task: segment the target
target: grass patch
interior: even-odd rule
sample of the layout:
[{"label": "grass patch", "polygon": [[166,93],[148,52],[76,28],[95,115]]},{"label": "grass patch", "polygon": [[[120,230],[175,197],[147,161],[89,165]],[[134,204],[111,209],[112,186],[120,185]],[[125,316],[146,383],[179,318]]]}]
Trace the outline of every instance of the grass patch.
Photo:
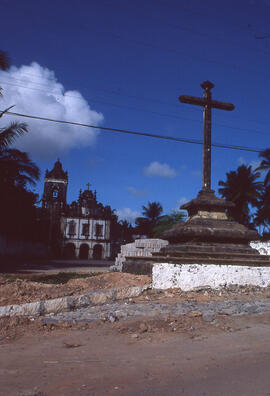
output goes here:
[{"label": "grass patch", "polygon": [[49,284],[65,284],[71,279],[86,278],[98,275],[101,273],[97,272],[94,272],[85,274],[81,273],[71,272],[60,272],[56,274],[45,275],[47,274],[42,275],[24,274],[0,274],[2,276],[10,282],[13,282],[17,280],[17,279],[21,279],[27,281],[42,283]]}]

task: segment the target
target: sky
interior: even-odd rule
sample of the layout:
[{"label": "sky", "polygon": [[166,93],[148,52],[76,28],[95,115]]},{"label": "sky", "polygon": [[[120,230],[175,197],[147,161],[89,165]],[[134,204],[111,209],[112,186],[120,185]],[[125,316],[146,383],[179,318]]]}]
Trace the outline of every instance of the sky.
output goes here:
[{"label": "sky", "polygon": [[[181,138],[202,140],[203,131],[203,111],[201,107],[180,103],[178,97],[183,94],[202,97],[203,91],[199,84],[208,79],[215,84],[212,93],[214,99],[235,104],[235,110],[231,112],[214,109],[212,115],[212,141],[219,144],[242,146],[260,150],[270,147],[270,24],[270,0],[229,0],[225,2],[210,0],[155,1],[93,0],[59,0],[51,1],[35,0],[15,1],[0,0],[1,24],[1,49],[9,53],[12,66],[8,71],[0,71],[0,85],[3,89],[0,110],[14,105],[12,110],[19,113],[110,128],[114,128]],[[16,147],[27,152],[41,169],[41,178],[35,190],[42,197],[45,169],[51,169],[58,157],[69,174],[68,203],[77,200],[80,189],[85,189],[88,182],[97,193],[97,199],[105,205],[110,205],[122,219],[133,221],[141,212],[142,205],[155,201],[161,202],[165,215],[197,195],[202,183],[202,145],[157,139],[6,115],[1,119],[0,128],[14,121],[27,122],[29,134],[16,140]],[[214,147],[212,151],[212,187],[218,191],[218,180],[226,180],[226,173],[244,164],[256,167],[259,163],[258,153]]]}]

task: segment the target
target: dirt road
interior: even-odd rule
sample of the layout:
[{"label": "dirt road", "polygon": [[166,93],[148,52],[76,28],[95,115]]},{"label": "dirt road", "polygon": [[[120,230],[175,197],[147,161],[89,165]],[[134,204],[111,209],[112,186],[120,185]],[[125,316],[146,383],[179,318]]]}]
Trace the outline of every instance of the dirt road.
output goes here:
[{"label": "dirt road", "polygon": [[172,332],[157,319],[152,319],[147,331],[142,318],[132,322],[128,321],[113,323],[96,323],[88,327],[83,325],[79,328],[61,328],[50,331],[27,331],[23,336],[10,341],[5,340],[0,343],[0,396],[64,395],[69,396],[79,395],[156,396],[200,395],[215,396],[255,396],[270,395],[270,315],[252,315],[254,316],[234,317],[225,316],[212,323],[203,323],[200,318],[194,317],[183,327],[182,331]]}]

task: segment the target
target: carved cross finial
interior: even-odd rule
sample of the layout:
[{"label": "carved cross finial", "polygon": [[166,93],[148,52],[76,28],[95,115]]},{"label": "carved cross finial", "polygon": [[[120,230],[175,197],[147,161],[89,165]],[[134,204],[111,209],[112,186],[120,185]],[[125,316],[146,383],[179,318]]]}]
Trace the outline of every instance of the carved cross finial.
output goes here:
[{"label": "carved cross finial", "polygon": [[91,184],[89,182],[86,184],[88,190],[89,192]]}]

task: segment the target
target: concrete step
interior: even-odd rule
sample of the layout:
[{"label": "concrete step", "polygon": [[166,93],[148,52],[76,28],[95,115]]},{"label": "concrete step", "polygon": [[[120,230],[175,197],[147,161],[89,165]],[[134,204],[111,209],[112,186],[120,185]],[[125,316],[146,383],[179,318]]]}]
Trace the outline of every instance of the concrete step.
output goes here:
[{"label": "concrete step", "polygon": [[170,245],[160,250],[160,253],[164,254],[168,252],[169,253],[172,251],[183,251],[188,252],[186,251],[212,252],[221,252],[228,253],[226,252],[244,253],[248,252],[256,254],[258,253],[256,249],[252,249],[249,245],[235,244],[201,244],[195,243],[197,244],[180,244]]},{"label": "concrete step", "polygon": [[173,250],[169,252],[162,252],[154,253],[153,252],[152,257],[161,257],[159,256],[166,257],[179,257],[184,258],[188,257],[209,258],[213,258],[213,257],[218,259],[221,258],[235,259],[239,258],[251,260],[264,261],[267,256],[261,255],[257,251],[253,252],[252,249],[250,252],[247,248],[247,250],[245,253],[225,252],[211,252],[202,251],[204,252],[196,251],[175,251]]}]

